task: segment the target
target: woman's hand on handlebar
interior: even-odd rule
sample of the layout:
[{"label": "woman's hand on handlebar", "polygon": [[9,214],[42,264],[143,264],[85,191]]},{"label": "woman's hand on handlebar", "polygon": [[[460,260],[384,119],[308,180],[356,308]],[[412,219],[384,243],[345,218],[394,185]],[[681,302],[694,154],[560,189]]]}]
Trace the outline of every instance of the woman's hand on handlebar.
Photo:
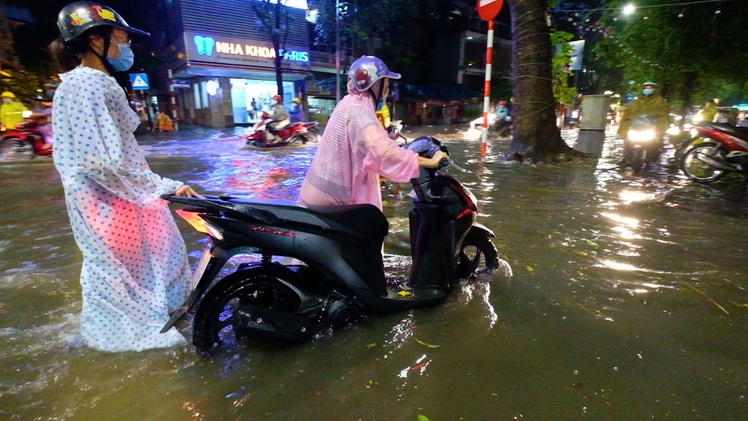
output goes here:
[{"label": "woman's hand on handlebar", "polygon": [[184,184],[176,190],[174,194],[175,196],[188,197],[192,197],[197,198],[204,199],[204,197],[198,193],[190,186],[186,184]]},{"label": "woman's hand on handlebar", "polygon": [[418,157],[419,166],[426,168],[438,168],[440,165],[442,160],[449,159],[449,155],[442,151],[438,149],[434,154],[432,158]]}]

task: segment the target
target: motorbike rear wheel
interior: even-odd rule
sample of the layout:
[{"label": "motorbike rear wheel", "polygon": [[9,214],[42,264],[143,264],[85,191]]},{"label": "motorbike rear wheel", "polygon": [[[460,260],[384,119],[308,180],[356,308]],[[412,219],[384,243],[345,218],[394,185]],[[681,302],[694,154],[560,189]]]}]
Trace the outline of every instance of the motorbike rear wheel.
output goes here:
[{"label": "motorbike rear wheel", "polygon": [[463,241],[458,257],[458,263],[455,271],[456,276],[460,278],[467,278],[474,275],[495,270],[499,267],[498,251],[493,243],[488,237],[469,234]]},{"label": "motorbike rear wheel", "polygon": [[727,151],[725,147],[719,144],[713,143],[704,143],[694,146],[685,153],[680,161],[680,168],[687,177],[694,181],[702,183],[709,183],[717,181],[726,176],[727,172],[723,170],[716,168],[703,161],[702,157],[724,162],[726,158]]},{"label": "motorbike rear wheel", "polygon": [[17,138],[11,137],[0,139],[0,158],[13,156],[14,157],[33,158],[35,155],[33,148],[30,144]]},{"label": "motorbike rear wheel", "polygon": [[193,322],[193,344],[202,351],[207,352],[220,343],[235,341],[240,336],[236,328],[241,316],[239,306],[253,306],[261,309],[292,314],[298,309],[301,303],[301,298],[293,289],[281,282],[273,275],[254,270],[248,271],[238,271],[224,278],[214,285],[204,296],[195,315]]}]

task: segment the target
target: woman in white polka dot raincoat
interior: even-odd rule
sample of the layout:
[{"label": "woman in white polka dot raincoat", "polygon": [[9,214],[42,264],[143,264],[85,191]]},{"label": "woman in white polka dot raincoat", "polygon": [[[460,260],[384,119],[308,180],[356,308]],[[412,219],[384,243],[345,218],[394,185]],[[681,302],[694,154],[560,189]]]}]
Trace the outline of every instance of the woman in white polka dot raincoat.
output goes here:
[{"label": "woman in white polka dot raincoat", "polygon": [[83,256],[81,279],[83,306],[81,320],[82,337],[88,346],[105,351],[141,350],[186,344],[184,337],[174,328],[163,334],[158,334],[170,315],[184,300],[188,293],[190,274],[185,245],[167,205],[159,196],[164,193],[200,197],[189,185],[154,174],[149,168],[133,134],[139,123],[138,115],[130,108],[125,92],[111,75],[114,71],[127,71],[132,65],[133,57],[129,41],[142,42],[150,34],[131,27],[112,9],[97,3],[81,1],[64,6],[57,21],[62,36],[50,45],[51,53],[68,72],[61,75],[62,81],[54,96],[53,118],[56,143],[53,158],[63,183],[68,211],[74,236]]}]

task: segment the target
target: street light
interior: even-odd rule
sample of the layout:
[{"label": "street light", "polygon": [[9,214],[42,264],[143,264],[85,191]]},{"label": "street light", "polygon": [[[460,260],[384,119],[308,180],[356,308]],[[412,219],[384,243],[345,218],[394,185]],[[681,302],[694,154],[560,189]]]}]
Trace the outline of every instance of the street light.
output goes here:
[{"label": "street light", "polygon": [[636,6],[633,4],[629,4],[623,7],[623,14],[626,15],[630,15],[634,13],[636,9]]}]

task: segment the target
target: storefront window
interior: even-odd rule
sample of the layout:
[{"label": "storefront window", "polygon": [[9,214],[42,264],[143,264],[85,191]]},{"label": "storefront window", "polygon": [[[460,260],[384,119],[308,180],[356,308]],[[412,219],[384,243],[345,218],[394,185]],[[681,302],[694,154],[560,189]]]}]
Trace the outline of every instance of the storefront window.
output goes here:
[{"label": "storefront window", "polygon": [[[231,87],[231,94],[234,122],[236,124],[252,124],[259,120],[261,115],[262,111],[270,112],[270,107],[272,103],[272,98],[277,92],[277,85],[275,81],[267,81],[244,79],[230,79]],[[294,86],[293,82],[283,82],[283,90],[284,104],[288,107],[294,97]]]},{"label": "storefront window", "polygon": [[205,81],[193,84],[193,90],[195,97],[195,109],[203,109],[208,108],[209,104],[205,87]]}]

